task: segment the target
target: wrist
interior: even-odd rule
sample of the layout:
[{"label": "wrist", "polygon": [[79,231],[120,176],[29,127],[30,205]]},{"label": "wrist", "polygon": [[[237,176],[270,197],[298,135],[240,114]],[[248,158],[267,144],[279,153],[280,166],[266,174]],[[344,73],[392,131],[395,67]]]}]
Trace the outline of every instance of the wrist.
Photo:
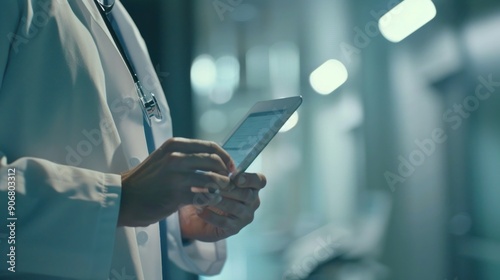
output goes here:
[{"label": "wrist", "polygon": [[129,181],[128,183],[129,172],[126,172],[121,174],[121,193],[120,200],[119,213],[117,225],[118,227],[123,226],[129,226],[132,224],[130,221],[129,215],[127,211],[128,208],[129,210],[129,200],[130,202],[129,195],[129,185],[128,187]]}]

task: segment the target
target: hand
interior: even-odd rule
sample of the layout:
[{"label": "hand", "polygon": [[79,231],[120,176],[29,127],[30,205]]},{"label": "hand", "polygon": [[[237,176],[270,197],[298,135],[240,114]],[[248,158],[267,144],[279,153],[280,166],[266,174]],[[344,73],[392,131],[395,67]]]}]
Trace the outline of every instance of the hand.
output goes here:
[{"label": "hand", "polygon": [[234,168],[234,164],[228,153],[215,143],[206,141],[178,138],[171,138],[155,151],[143,162],[138,166],[122,175],[122,191],[118,226],[146,226],[156,222],[168,216],[177,210],[179,206],[192,203],[195,195],[192,191],[192,187],[204,188],[209,187],[220,190],[228,187],[230,182],[228,175]]},{"label": "hand", "polygon": [[258,193],[266,184],[266,179],[264,175],[258,174],[245,173],[240,175],[234,180],[235,188],[231,190],[222,190],[218,200],[216,195],[207,195],[213,198],[206,207],[198,207],[195,205],[188,205],[180,208],[179,213],[182,237],[186,239],[194,239],[206,242],[214,242],[231,236],[239,232],[240,230],[253,221],[255,211],[259,207],[260,203]]}]

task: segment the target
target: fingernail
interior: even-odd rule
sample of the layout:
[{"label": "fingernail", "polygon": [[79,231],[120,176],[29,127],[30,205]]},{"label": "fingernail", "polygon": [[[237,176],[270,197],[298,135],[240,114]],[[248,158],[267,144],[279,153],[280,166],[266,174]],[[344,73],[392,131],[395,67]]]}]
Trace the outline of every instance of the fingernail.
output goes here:
[{"label": "fingernail", "polygon": [[238,182],[237,182],[239,186],[244,185],[246,183],[246,179],[244,175],[240,175],[238,179]]}]

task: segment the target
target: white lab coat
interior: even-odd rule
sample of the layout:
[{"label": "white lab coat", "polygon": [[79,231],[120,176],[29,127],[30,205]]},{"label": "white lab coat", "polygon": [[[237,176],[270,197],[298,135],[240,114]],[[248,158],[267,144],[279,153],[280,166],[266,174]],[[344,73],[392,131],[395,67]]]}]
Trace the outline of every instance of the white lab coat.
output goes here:
[{"label": "white lab coat", "polygon": [[[160,241],[158,223],[145,228],[116,227],[121,190],[120,173],[135,166],[148,156],[143,127],[143,117],[131,77],[120,54],[92,0],[9,0],[1,2],[0,15],[0,155],[3,161],[0,174],[0,274],[19,275],[23,273],[68,279],[161,279]],[[172,133],[169,110],[158,79],[141,36],[121,3],[117,1],[113,13],[122,33],[133,62],[145,89],[155,92],[165,118],[161,123],[152,122],[155,145],[160,146]],[[199,274],[218,274],[226,258],[225,242],[210,243],[196,242],[183,247],[180,235],[178,215],[174,214],[167,219],[169,258],[183,269]],[[16,205],[15,210],[15,274],[6,270],[10,265],[6,263],[11,246],[7,244],[10,230],[6,230],[8,197],[8,168],[15,168]]]}]

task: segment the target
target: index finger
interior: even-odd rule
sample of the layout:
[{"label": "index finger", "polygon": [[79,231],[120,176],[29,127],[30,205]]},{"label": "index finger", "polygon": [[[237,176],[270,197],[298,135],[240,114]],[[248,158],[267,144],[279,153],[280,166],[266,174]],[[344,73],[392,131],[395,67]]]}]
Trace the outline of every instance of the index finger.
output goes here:
[{"label": "index finger", "polygon": [[232,159],[228,153],[217,144],[215,142],[196,139],[179,138],[175,137],[168,140],[160,147],[160,150],[167,152],[180,152],[188,154],[189,153],[213,153],[218,155],[229,169],[229,171],[233,171],[235,167]]}]

